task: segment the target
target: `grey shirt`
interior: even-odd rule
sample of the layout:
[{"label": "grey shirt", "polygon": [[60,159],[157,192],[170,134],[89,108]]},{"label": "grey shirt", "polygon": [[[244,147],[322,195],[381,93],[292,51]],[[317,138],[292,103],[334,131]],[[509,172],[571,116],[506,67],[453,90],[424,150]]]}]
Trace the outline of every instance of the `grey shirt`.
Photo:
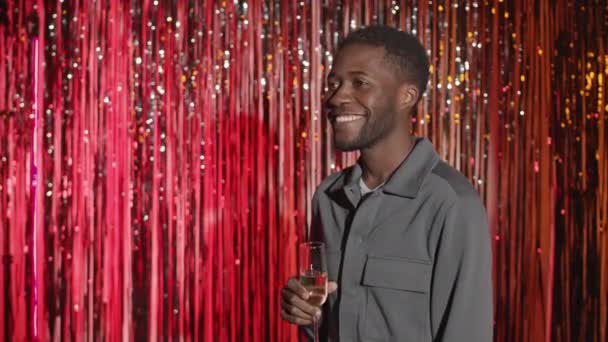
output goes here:
[{"label": "grey shirt", "polygon": [[493,307],[491,266],[492,262],[489,232],[484,209],[477,192],[467,179],[440,159],[427,139],[420,137],[409,155],[383,186],[362,196],[359,184],[362,172],[360,166],[356,165],[328,177],[317,189],[313,198],[313,210],[312,239],[326,241],[329,279],[338,283],[338,291],[330,296],[325,308],[322,332],[331,341],[397,341],[401,342],[452,341],[492,341],[493,321]]}]

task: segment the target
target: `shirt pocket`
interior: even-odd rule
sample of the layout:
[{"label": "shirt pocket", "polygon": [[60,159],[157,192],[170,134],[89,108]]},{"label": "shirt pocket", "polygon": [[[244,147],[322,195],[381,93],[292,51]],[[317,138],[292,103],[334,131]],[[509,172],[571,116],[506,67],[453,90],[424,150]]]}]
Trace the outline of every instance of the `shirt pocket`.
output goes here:
[{"label": "shirt pocket", "polygon": [[425,293],[429,291],[432,267],[432,262],[420,259],[393,257],[388,257],[368,256],[364,270],[363,281],[363,285],[391,289]]},{"label": "shirt pocket", "polygon": [[432,272],[432,262],[422,259],[375,256],[369,255],[366,261],[362,279],[362,283],[365,293],[364,310],[359,324],[362,340],[387,341],[411,341],[422,342],[431,340],[429,313],[429,297]]}]

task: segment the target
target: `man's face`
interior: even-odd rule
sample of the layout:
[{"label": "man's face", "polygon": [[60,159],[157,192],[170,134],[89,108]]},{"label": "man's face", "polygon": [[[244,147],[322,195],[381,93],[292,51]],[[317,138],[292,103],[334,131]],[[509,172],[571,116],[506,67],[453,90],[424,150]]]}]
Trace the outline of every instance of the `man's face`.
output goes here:
[{"label": "man's face", "polygon": [[351,44],[342,48],[338,53],[328,78],[328,92],[325,99],[325,104],[330,122],[333,128],[335,147],[343,151],[350,151],[368,148],[379,142],[395,129],[400,129],[408,134],[406,127],[402,127],[402,119],[398,115],[405,115],[397,111],[397,91],[400,83],[396,68],[385,57],[385,48],[362,44]]}]

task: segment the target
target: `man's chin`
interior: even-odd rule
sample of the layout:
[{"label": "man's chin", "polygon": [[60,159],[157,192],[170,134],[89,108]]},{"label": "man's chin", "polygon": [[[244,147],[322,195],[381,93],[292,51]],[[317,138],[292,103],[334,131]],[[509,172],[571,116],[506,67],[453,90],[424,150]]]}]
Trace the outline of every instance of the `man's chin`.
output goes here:
[{"label": "man's chin", "polygon": [[360,149],[355,143],[350,142],[336,141],[334,140],[334,148],[341,152],[351,152],[356,151]]}]

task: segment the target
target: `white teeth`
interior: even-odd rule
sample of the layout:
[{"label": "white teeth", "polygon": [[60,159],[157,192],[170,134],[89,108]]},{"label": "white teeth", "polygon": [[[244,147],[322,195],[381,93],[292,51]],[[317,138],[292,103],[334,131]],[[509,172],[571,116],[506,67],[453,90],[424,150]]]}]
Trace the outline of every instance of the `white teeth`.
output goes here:
[{"label": "white teeth", "polygon": [[361,119],[362,117],[363,116],[355,115],[340,115],[342,116],[337,116],[335,119],[336,122],[341,123],[350,122]]}]

